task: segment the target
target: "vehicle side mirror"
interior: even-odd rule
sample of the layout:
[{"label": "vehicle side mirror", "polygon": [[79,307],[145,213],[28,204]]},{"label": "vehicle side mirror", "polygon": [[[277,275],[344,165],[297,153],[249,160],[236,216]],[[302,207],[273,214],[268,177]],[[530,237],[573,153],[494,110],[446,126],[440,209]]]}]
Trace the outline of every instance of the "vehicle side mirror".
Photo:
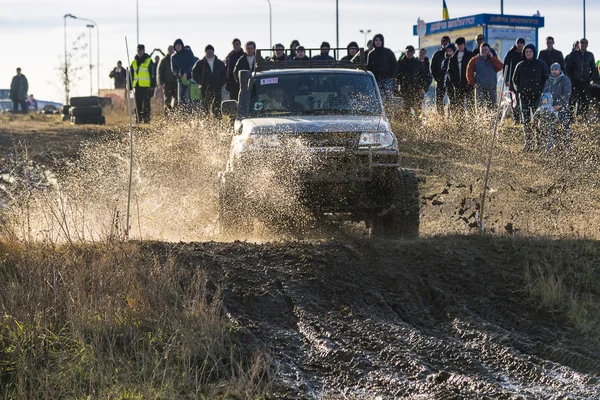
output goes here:
[{"label": "vehicle side mirror", "polygon": [[221,103],[221,111],[222,115],[227,116],[235,116],[237,115],[238,107],[238,102],[235,100],[226,100]]}]

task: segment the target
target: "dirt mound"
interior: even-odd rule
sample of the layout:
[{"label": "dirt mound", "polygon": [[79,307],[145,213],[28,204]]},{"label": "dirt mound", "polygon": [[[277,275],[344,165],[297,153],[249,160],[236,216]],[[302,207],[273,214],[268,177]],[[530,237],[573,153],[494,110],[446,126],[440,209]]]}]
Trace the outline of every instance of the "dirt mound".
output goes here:
[{"label": "dirt mound", "polygon": [[280,387],[277,397],[296,398],[320,398],[324,396],[344,396],[394,398],[480,398],[545,397],[594,398],[599,396],[600,346],[591,342],[569,326],[563,313],[544,313],[526,290],[525,262],[519,255],[536,244],[532,240],[458,236],[405,241],[292,242],[259,245],[237,242],[228,244],[208,243],[179,245],[177,251],[186,263],[207,268],[211,284],[222,288],[223,307],[229,318],[252,339],[251,343],[272,355]]}]

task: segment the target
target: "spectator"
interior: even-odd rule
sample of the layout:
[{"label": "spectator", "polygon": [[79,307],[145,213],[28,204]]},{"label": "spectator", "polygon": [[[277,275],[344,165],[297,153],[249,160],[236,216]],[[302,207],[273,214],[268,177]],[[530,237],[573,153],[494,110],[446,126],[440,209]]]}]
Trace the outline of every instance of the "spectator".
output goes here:
[{"label": "spectator", "polygon": [[506,75],[506,82],[509,82],[510,91],[514,91],[514,87],[512,83],[513,79],[513,75],[517,65],[519,63],[523,60],[523,49],[525,45],[525,40],[522,38],[518,38],[515,45],[508,51],[504,59],[504,65],[508,67]]},{"label": "spectator", "polygon": [[439,115],[444,115],[444,103],[445,87],[444,83],[445,75],[442,69],[442,62],[444,61],[446,53],[445,52],[446,47],[450,42],[450,38],[447,36],[443,36],[441,40],[441,48],[434,53],[431,62],[431,74],[436,83],[435,98],[435,104]]},{"label": "spectator", "polygon": [[371,38],[367,43],[367,47],[366,51],[367,53],[374,49],[373,41]]},{"label": "spectator", "polygon": [[[522,38],[518,38],[515,45],[509,50],[506,55],[504,61],[504,65],[506,69],[505,76],[505,84],[511,92],[516,92],[513,83],[513,77],[514,71],[518,63],[522,61],[523,57],[522,52],[525,45],[525,40]],[[521,111],[518,104],[517,107],[512,108],[513,120],[518,124],[521,120]]]},{"label": "spectator", "polygon": [[299,46],[296,48],[296,52],[295,55],[292,60],[297,61],[307,61],[310,59],[309,58],[306,54],[304,46]]},{"label": "spectator", "polygon": [[330,50],[330,46],[329,43],[324,41],[321,45],[320,48],[320,54],[312,57],[313,60],[318,61],[333,61],[334,59],[333,57],[329,55]]},{"label": "spectator", "polygon": [[296,55],[296,50],[299,45],[300,47],[300,44],[298,40],[292,40],[291,44],[290,45],[290,52],[288,56],[289,61],[290,60],[293,60]]},{"label": "spectator", "polygon": [[600,83],[600,79],[598,70],[595,64],[595,59],[593,53],[587,51],[588,44],[588,40],[584,38],[579,41],[580,50],[571,52],[567,66],[567,75],[570,77],[572,84],[571,112],[576,111],[576,114],[582,116],[585,121],[587,118],[587,113],[591,99],[591,93],[590,82]]},{"label": "spectator", "polygon": [[239,85],[237,81],[237,77],[234,76],[234,69],[238,60],[244,53],[239,39],[236,38],[232,40],[233,49],[228,55],[225,62],[226,66],[226,90],[228,91],[230,99],[236,99],[237,101],[239,90]]},{"label": "spectator", "polygon": [[445,57],[442,63],[441,69],[444,76],[443,84],[444,86],[444,94],[448,95],[449,100],[451,100],[450,82],[448,71],[449,66],[451,58],[452,58],[456,51],[456,48],[454,44],[451,43],[446,46],[445,51]]},{"label": "spectator", "polygon": [[133,74],[133,80],[132,87],[135,92],[137,123],[149,123],[151,116],[151,104],[150,100],[153,95],[156,81],[154,76],[152,76],[153,66],[152,58],[147,54],[145,52],[145,47],[142,43],[137,46],[137,53],[131,65],[131,70]]},{"label": "spectator", "polygon": [[460,113],[465,111],[465,106],[468,113],[472,107],[474,97],[472,88],[468,83],[466,75],[467,66],[474,54],[466,49],[466,40],[463,36],[455,40],[457,50],[449,61],[448,73],[450,85],[449,92],[451,114],[458,117]]},{"label": "spectator", "polygon": [[[480,49],[481,44],[485,43],[485,36],[482,34],[478,34],[476,37],[476,47],[473,51],[473,57],[479,55]],[[497,57],[497,53],[494,49],[490,47],[490,52],[493,57]]]},{"label": "spectator", "polygon": [[37,111],[38,109],[38,104],[36,100],[35,99],[33,94],[30,94],[26,102],[27,110],[30,111]]},{"label": "spectator", "polygon": [[173,74],[178,77],[178,104],[182,105],[190,100],[189,91],[189,87],[181,83],[182,77],[190,80],[193,66],[196,61],[196,59],[193,53],[189,47],[185,47],[183,42],[180,38],[174,41],[174,48],[175,52],[171,58],[171,66]]},{"label": "spectator", "polygon": [[491,54],[489,43],[483,43],[480,47],[480,53],[477,57],[473,57],[469,62],[467,66],[467,79],[470,85],[475,88],[475,97],[476,105],[481,107],[490,108],[496,105],[497,101],[497,72],[501,71],[503,67],[502,62],[496,57]]},{"label": "spectator", "polygon": [[512,85],[518,94],[524,131],[525,150],[533,150],[535,146],[531,124],[531,116],[537,108],[546,81],[549,75],[549,71],[545,62],[537,59],[536,48],[532,43],[524,47],[523,54],[523,60],[516,65],[512,80]]},{"label": "spectator", "polygon": [[[578,40],[574,42],[572,46],[572,50],[565,58],[565,69],[563,70],[563,74],[564,73],[568,76],[567,66],[568,66],[571,53],[575,51],[579,51],[580,49],[580,45],[579,40]],[[570,75],[569,78],[571,79]]]},{"label": "spectator", "polygon": [[287,59],[285,52],[285,48],[282,43],[277,43],[279,44],[274,45],[273,50],[274,50],[274,54],[270,61],[273,62],[285,62]]},{"label": "spectator", "polygon": [[[254,71],[256,64],[263,61],[262,57],[256,54],[256,44],[252,41],[248,41],[245,46],[246,51],[239,59],[234,68],[234,77],[239,84],[239,71],[244,70]],[[237,95],[234,97],[237,98]]]},{"label": "spectator", "polygon": [[348,54],[340,59],[342,60],[340,61],[352,61],[352,60],[356,55],[359,49],[357,42],[353,42],[348,43],[347,50]]},{"label": "spectator", "polygon": [[18,113],[18,108],[20,104],[23,113],[28,113],[27,104],[26,106],[27,93],[29,89],[28,84],[27,78],[21,72],[21,68],[16,68],[17,75],[12,78],[9,97],[13,102],[13,113]]},{"label": "spectator", "polygon": [[426,54],[426,50],[427,49],[423,48],[419,50],[419,60],[420,64],[424,71],[423,71],[425,79],[424,91],[427,92],[429,89],[433,80],[430,71],[430,65],[429,60]]},{"label": "spectator", "polygon": [[394,80],[398,74],[398,63],[392,50],[388,48],[384,47],[384,38],[382,34],[376,34],[373,39],[374,48],[368,53],[367,60],[367,70],[372,72],[377,82],[383,98],[386,99],[390,98],[393,94],[394,86]]},{"label": "spectator", "polygon": [[226,65],[214,55],[214,46],[208,44],[205,49],[205,57],[197,62],[194,66],[192,71],[192,75],[195,82],[201,86],[201,109],[204,116],[208,118],[211,108],[214,117],[221,120],[221,114],[220,110],[221,102],[221,90],[226,81]]},{"label": "spectator", "polygon": [[118,61],[116,67],[110,72],[109,77],[113,79],[114,79],[114,83],[115,89],[125,89],[126,87],[126,82],[127,76],[126,69],[122,67],[122,62]]},{"label": "spectator", "polygon": [[411,116],[411,110],[415,111],[413,116],[417,117],[421,115],[422,109],[418,107],[421,106],[427,79],[424,72],[423,68],[417,58],[414,57],[415,53],[415,48],[410,45],[406,47],[405,52],[400,58],[398,62],[398,73],[397,78],[399,95],[403,100],[403,113],[407,116]]},{"label": "spectator", "polygon": [[551,93],[553,102],[553,110],[558,113],[559,118],[563,126],[563,143],[562,143],[566,150],[571,150],[572,140],[569,129],[571,117],[569,107],[572,89],[571,81],[562,71],[559,63],[553,63],[550,68],[551,74],[544,87],[543,93]]},{"label": "spectator", "polygon": [[174,47],[170,44],[167,54],[160,62],[157,71],[157,84],[162,88],[164,96],[165,106],[165,114],[172,110],[177,103],[177,76],[172,72],[171,65],[171,59],[174,52]]},{"label": "spectator", "polygon": [[547,49],[540,51],[538,58],[546,63],[548,68],[550,69],[551,65],[555,63],[559,64],[561,68],[561,71],[565,69],[565,63],[562,52],[558,50],[554,49],[554,44],[555,42],[553,37],[549,36],[546,39]]}]

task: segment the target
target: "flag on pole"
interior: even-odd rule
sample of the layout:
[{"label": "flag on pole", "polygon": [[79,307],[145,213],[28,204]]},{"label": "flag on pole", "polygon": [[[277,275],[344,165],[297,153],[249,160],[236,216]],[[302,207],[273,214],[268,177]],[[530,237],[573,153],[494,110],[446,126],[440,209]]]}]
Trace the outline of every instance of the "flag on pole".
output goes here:
[{"label": "flag on pole", "polygon": [[448,20],[450,19],[449,14],[448,8],[445,0],[443,0],[443,14],[442,19],[444,20]]}]

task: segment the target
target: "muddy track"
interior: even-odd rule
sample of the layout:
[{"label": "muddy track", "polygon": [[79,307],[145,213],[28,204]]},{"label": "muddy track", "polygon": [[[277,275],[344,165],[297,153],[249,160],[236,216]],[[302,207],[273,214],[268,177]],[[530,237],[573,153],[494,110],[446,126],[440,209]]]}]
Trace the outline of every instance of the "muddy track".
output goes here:
[{"label": "muddy track", "polygon": [[[490,238],[457,236],[401,242],[360,240],[321,242],[292,242],[271,244],[225,243],[184,244],[177,246],[178,257],[191,267],[202,267],[208,269],[211,286],[221,286],[224,312],[257,347],[272,355],[276,370],[278,398],[320,398],[324,396],[353,396],[357,398],[496,398],[600,398],[600,348],[580,337],[557,316],[544,313],[524,294],[521,263],[496,246]],[[154,251],[167,245],[151,245]]]}]

